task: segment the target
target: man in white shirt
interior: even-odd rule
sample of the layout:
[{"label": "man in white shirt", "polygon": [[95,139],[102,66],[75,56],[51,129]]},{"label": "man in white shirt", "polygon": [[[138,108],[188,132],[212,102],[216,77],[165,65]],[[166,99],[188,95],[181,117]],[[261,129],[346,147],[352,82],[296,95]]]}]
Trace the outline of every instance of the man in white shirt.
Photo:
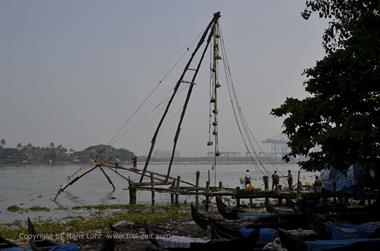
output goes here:
[{"label": "man in white shirt", "polygon": [[249,186],[251,183],[251,178],[250,171],[248,170],[246,170],[245,177],[245,187]]}]

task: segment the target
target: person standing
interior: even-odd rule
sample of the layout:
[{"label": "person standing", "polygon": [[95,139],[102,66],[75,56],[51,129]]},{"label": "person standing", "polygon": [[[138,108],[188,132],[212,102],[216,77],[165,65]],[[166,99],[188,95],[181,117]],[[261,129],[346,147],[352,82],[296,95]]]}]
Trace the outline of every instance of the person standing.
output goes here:
[{"label": "person standing", "polygon": [[133,164],[133,168],[137,169],[137,156],[135,156],[132,158]]},{"label": "person standing", "polygon": [[322,182],[320,181],[318,176],[315,176],[315,180],[313,185],[314,189],[315,192],[320,191],[322,186]]},{"label": "person standing", "polygon": [[266,175],[263,176],[264,183],[264,187],[265,191],[269,190],[269,177]]},{"label": "person standing", "polygon": [[272,191],[277,191],[277,190],[279,183],[279,176],[277,175],[277,171],[273,171],[275,172],[272,175]]},{"label": "person standing", "polygon": [[288,184],[288,188],[289,190],[293,190],[293,177],[291,171],[292,170],[288,170],[288,174],[287,178]]},{"label": "person standing", "polygon": [[117,170],[121,162],[121,160],[118,155],[117,157],[116,155],[115,159],[115,163],[116,173],[117,171]]},{"label": "person standing", "polygon": [[251,176],[249,170],[246,170],[245,177],[244,181],[245,179],[245,187],[249,186],[251,183]]}]

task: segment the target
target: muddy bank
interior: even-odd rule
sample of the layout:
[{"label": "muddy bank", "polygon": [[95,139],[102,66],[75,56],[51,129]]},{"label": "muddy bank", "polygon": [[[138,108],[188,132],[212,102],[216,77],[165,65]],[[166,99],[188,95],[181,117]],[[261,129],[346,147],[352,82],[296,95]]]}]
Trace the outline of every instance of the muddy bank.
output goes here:
[{"label": "muddy bank", "polygon": [[[145,231],[144,226],[147,225],[156,232],[165,235],[183,235],[197,237],[207,237],[207,232],[201,229],[192,221],[188,205],[176,206],[161,206],[155,207],[147,206],[129,207],[114,213],[108,216],[97,216],[86,218],[79,217],[71,219],[51,220],[40,220],[37,218],[32,219],[38,233],[61,243],[73,242],[81,246],[81,250],[102,250],[105,246],[111,251],[113,247],[116,250],[148,250],[150,246],[149,238],[151,238]],[[18,221],[0,225],[0,235],[14,242],[23,247],[29,247],[26,222]],[[118,228],[119,232],[112,231],[109,224],[115,224],[122,221],[128,221],[127,227]]]}]

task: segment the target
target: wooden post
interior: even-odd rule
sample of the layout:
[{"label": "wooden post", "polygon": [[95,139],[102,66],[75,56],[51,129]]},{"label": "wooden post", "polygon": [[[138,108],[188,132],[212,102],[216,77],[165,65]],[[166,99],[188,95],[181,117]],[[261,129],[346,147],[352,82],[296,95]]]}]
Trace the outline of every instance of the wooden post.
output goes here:
[{"label": "wooden post", "polygon": [[131,205],[135,205],[137,200],[137,195],[136,197],[137,190],[133,183],[133,181],[129,180],[129,200],[130,200],[129,204]]},{"label": "wooden post", "polygon": [[240,196],[239,198],[240,194],[240,187],[236,187],[236,207],[239,208],[240,206]]},{"label": "wooden post", "polygon": [[268,207],[269,205],[269,197],[267,196],[265,196],[265,206]]},{"label": "wooden post", "polygon": [[281,206],[282,204],[282,197],[278,197],[278,206]]},{"label": "wooden post", "polygon": [[210,184],[210,170],[208,170],[208,181]]},{"label": "wooden post", "polygon": [[154,175],[152,172],[150,176],[151,182],[151,203],[153,207],[155,204],[155,198],[154,183]]},{"label": "wooden post", "polygon": [[180,180],[180,176],[177,176],[176,184],[176,188],[175,201],[175,205],[176,205],[180,204],[178,202],[179,198],[179,194]]},{"label": "wooden post", "polygon": [[219,190],[222,190],[223,186],[222,185],[222,181],[219,181]]},{"label": "wooden post", "polygon": [[209,186],[210,182],[208,181],[206,181],[206,189],[205,194],[206,192],[205,199],[206,202],[205,207],[206,212],[208,212],[209,208],[209,195],[208,197],[209,190]]},{"label": "wooden post", "polygon": [[171,194],[170,192],[171,200],[171,205],[174,205],[174,196],[173,189],[175,188],[175,184],[176,180],[174,179],[173,178],[173,182],[170,188],[171,188]]},{"label": "wooden post", "polygon": [[297,195],[300,193],[301,187],[299,184],[300,184],[300,170],[298,171],[297,182]]},{"label": "wooden post", "polygon": [[198,171],[196,171],[196,193],[195,204],[197,208],[199,205],[199,197],[198,193],[199,183],[200,172]]},{"label": "wooden post", "polygon": [[336,183],[334,179],[333,186],[333,202],[336,203]]}]

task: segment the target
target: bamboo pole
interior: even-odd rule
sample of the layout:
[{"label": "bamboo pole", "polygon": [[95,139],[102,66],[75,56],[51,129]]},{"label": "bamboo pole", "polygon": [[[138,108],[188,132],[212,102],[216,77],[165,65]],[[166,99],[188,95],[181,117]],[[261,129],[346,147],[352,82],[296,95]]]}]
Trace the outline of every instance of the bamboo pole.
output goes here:
[{"label": "bamboo pole", "polygon": [[137,200],[137,194],[136,196],[137,191],[135,186],[134,185],[132,180],[129,180],[129,197],[130,203],[128,204],[133,205],[135,205]]},{"label": "bamboo pole", "polygon": [[97,164],[96,166],[87,171],[79,176],[70,181],[70,182],[63,187],[60,188],[54,198],[53,201],[55,201],[61,192],[62,192],[69,186],[73,184],[80,179],[80,178],[96,169],[98,166]]},{"label": "bamboo pole", "polygon": [[196,171],[196,188],[197,186],[196,195],[195,202],[197,208],[199,205],[199,199],[198,192],[199,184],[200,172],[198,171]]},{"label": "bamboo pole", "polygon": [[206,181],[206,186],[205,195],[206,193],[205,198],[205,207],[207,213],[209,209],[209,187],[210,181]]},{"label": "bamboo pole", "polygon": [[[189,60],[186,65],[184,70],[181,75],[179,80],[177,82],[172,95],[171,96],[168,102],[163,115],[162,116],[156,129],[153,137],[151,141],[151,146],[146,160],[142,174],[141,173],[140,183],[143,181],[146,171],[150,161],[159,131],[164,120],[168,112],[174,98],[178,90],[187,71],[193,59],[197,53],[202,44],[203,44],[208,32],[213,24],[220,16],[220,12],[216,12],[218,13],[215,13],[213,19],[212,19],[203,33],[195,49],[191,55]],[[170,168],[169,166],[166,180],[168,181],[169,176],[170,172]],[[203,53],[199,64],[201,63],[204,55],[204,53]],[[192,87],[193,85],[189,86]]]},{"label": "bamboo pole", "polygon": [[104,167],[106,167],[110,170],[117,174],[118,175],[122,178],[128,181],[128,178],[127,178],[118,172],[117,172],[111,168],[107,166]]},{"label": "bamboo pole", "polygon": [[175,204],[174,203],[174,198],[173,189],[175,186],[175,180],[173,180],[173,183],[172,183],[170,191],[171,191],[170,195],[171,199],[171,205]]},{"label": "bamboo pole", "polygon": [[104,170],[100,165],[99,167],[100,169],[107,179],[109,183],[110,183],[113,188],[113,192],[115,189],[115,187],[112,181],[109,176],[108,176]]},{"label": "bamboo pole", "polygon": [[180,180],[180,176],[177,176],[176,185],[176,189],[175,200],[175,204],[178,205],[179,203],[179,194]]},{"label": "bamboo pole", "polygon": [[152,187],[151,196],[151,203],[153,207],[155,204],[155,198],[154,183],[154,174],[151,173],[150,175],[151,183],[151,189]]},{"label": "bamboo pole", "polygon": [[236,187],[236,207],[239,208],[240,206],[240,187]]}]

